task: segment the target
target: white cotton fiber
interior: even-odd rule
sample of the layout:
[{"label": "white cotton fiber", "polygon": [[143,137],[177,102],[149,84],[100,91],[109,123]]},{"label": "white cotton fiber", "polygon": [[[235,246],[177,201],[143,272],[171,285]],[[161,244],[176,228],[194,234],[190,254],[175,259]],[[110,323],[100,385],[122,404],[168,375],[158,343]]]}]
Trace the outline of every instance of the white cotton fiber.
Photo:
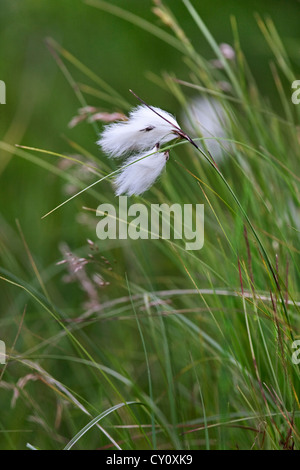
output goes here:
[{"label": "white cotton fiber", "polygon": [[115,180],[116,195],[119,196],[123,194],[130,196],[135,195],[139,195],[143,193],[152,186],[163,170],[169,157],[169,152],[158,152],[156,146],[154,149],[143,154],[133,156],[128,159],[123,166],[120,173]]}]

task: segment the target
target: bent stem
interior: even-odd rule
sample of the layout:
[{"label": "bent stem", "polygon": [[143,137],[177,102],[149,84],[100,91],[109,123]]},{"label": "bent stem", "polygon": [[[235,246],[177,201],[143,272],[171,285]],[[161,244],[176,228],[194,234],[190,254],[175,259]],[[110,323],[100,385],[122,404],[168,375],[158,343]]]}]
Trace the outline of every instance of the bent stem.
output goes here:
[{"label": "bent stem", "polygon": [[129,91],[142,103],[149,109],[171,125],[174,129],[174,134],[181,138],[186,140],[192,144],[205,158],[217,173],[231,194],[242,214],[249,226],[259,246],[272,276],[275,282],[276,287],[278,291],[281,302],[291,337],[293,341],[293,335],[291,327],[285,302],[280,287],[278,278],[275,272],[265,248],[253,226],[246,212],[235,193],[215,163],[213,158],[209,152],[210,159],[206,154],[189,135],[182,130],[156,111],[134,92],[130,89]]},{"label": "bent stem", "polygon": [[278,278],[275,272],[265,248],[251,222],[246,212],[235,193],[229,184],[212,159],[210,159],[200,147],[196,143],[190,136],[185,137],[185,135],[183,132],[182,137],[189,141],[205,158],[214,169],[225,185],[231,194],[233,198],[237,204],[243,216],[247,222],[260,248],[264,258],[275,282],[276,287],[278,291],[281,302],[289,329],[292,340],[293,336],[286,306],[280,287]]}]

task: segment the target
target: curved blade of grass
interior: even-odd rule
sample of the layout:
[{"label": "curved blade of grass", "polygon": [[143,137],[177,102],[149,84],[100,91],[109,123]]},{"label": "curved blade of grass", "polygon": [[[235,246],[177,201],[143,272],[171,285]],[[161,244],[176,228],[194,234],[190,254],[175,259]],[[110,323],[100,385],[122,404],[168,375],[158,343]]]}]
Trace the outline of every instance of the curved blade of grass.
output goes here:
[{"label": "curved blade of grass", "polygon": [[[56,379],[38,364],[29,360],[22,360],[18,358],[17,360],[28,367],[36,371],[44,378],[45,382],[49,385],[51,389],[58,393],[63,395],[64,399],[66,399],[85,414],[90,417],[93,415],[89,412],[86,408],[76,397],[74,393],[67,387],[63,383]],[[98,423],[96,423],[97,428],[105,435],[118,450],[122,450],[117,443],[103,427]]]},{"label": "curved blade of grass", "polygon": [[[147,369],[148,383],[150,400],[153,402],[153,396],[152,383],[150,365],[146,346],[144,337],[138,317],[135,309],[131,294],[130,286],[128,280],[126,273],[125,272],[126,281],[129,294],[132,308],[133,309],[137,324],[144,352]],[[153,444],[153,448],[156,449],[157,448],[155,424],[155,420],[153,411],[152,409],[150,410],[151,416],[152,436]]]},{"label": "curved blade of grass", "polygon": [[[0,149],[4,149],[4,150],[24,159],[62,178],[67,181],[72,183],[78,186],[82,186],[84,184],[67,172],[62,170],[56,166],[23,150],[16,147],[0,141]],[[57,154],[55,155],[65,158],[67,157],[63,155]],[[41,151],[47,153],[47,151]]]},{"label": "curved blade of grass", "polygon": [[221,51],[220,48],[207,27],[189,0],[183,0],[183,2],[195,22],[199,28],[219,60],[224,68],[234,87],[239,97],[243,99],[243,95],[239,84],[236,78],[227,61]]},{"label": "curved blade of grass", "polygon": [[36,451],[40,449],[36,447],[29,443],[27,443],[26,446],[29,450],[36,450]]},{"label": "curved blade of grass", "polygon": [[[177,135],[186,140],[194,146],[205,158],[224,183],[238,206],[242,214],[249,226],[261,250],[264,259],[266,263],[274,282],[279,295],[284,313],[291,337],[293,340],[293,335],[285,303],[284,301],[279,283],[278,276],[277,276],[262,242],[261,241],[244,208],[232,188],[215,163],[211,154],[207,155],[196,143],[189,135],[176,126],[173,126]],[[163,119],[169,121],[163,117],[134,92],[135,91],[130,90],[131,93],[141,102],[145,105],[152,111]],[[189,2],[189,0],[182,0],[191,7],[194,15],[194,13],[198,16]],[[201,19],[198,20],[202,21]]]},{"label": "curved blade of grass", "polygon": [[128,108],[130,107],[130,103],[123,98],[119,93],[85,65],[81,62],[73,55],[59,44],[52,38],[47,38],[46,42],[61,55],[89,78],[96,83],[103,89],[105,90],[110,98],[119,101],[123,107]]},{"label": "curved blade of grass", "polygon": [[[22,289],[36,302],[56,320],[73,342],[76,347],[80,351],[91,361],[95,363],[95,361],[86,349],[74,335],[64,324],[53,310],[49,308],[29,289],[25,286],[17,282],[11,280],[0,275],[0,280],[4,281],[9,284]],[[103,369],[99,369],[102,375],[106,380],[115,392],[120,399],[124,399],[123,398],[120,393],[114,384],[110,379]]]},{"label": "curved blade of grass", "polygon": [[72,157],[55,152],[33,147],[16,144],[15,146],[22,149],[29,150],[36,152],[43,153],[54,156],[62,158],[73,162],[81,165],[97,173],[101,176],[101,173],[97,167],[93,166],[73,157]]},{"label": "curved blade of grass", "polygon": [[135,161],[123,166],[108,174],[104,176],[98,180],[89,185],[66,200],[44,215],[42,218],[43,219],[50,215],[52,213],[66,204],[81,194],[90,189],[99,183],[118,173],[124,169],[145,158],[146,158],[156,152],[152,152],[147,155],[140,158],[137,158]]},{"label": "curved blade of grass", "polygon": [[78,83],[78,88],[83,92],[87,94],[97,98],[108,103],[112,104],[112,103],[116,106],[120,107],[123,109],[130,110],[132,106],[128,103],[124,103],[124,101],[118,97],[110,97],[112,96],[102,91],[84,83]]},{"label": "curved blade of grass", "polygon": [[199,152],[203,155],[216,172],[226,186],[233,198],[237,204],[243,216],[247,222],[261,250],[264,258],[275,283],[275,285],[279,294],[286,319],[292,339],[293,339],[293,335],[287,311],[278,280],[278,277],[277,277],[266,250],[257,233],[244,208],[233,190],[229,184],[226,179],[220,171],[214,164],[208,156],[194,143],[193,145],[197,148]]},{"label": "curved blade of grass", "polygon": [[[87,103],[79,88],[77,83],[76,82],[73,78],[70,72],[64,63],[61,58],[57,53],[53,46],[52,42],[50,40],[46,40],[46,43],[49,50],[51,54],[55,60],[58,66],[61,70],[71,87],[74,91],[82,107],[87,107]],[[91,124],[96,134],[100,133],[99,132],[99,128],[96,122],[92,120]]]},{"label": "curved blade of grass", "polygon": [[64,450],[70,450],[79,439],[90,429],[100,421],[108,415],[122,407],[127,406],[134,405],[143,405],[143,403],[134,401],[122,403],[119,404],[114,406],[103,412],[92,420],[73,437],[69,443],[65,446]]}]

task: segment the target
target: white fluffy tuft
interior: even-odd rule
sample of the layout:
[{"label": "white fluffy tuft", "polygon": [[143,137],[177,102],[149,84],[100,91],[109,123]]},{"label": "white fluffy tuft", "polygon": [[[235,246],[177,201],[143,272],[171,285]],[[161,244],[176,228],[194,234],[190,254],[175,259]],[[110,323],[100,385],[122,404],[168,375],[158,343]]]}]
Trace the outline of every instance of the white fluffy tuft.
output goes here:
[{"label": "white fluffy tuft", "polygon": [[217,162],[221,162],[225,155],[224,149],[229,150],[229,145],[225,140],[228,136],[229,121],[222,107],[216,99],[204,97],[195,97],[188,105],[187,109],[188,113],[184,110],[183,117],[184,126],[191,135],[196,137],[199,135],[206,139],[205,142],[206,147],[212,155],[215,161]]},{"label": "white fluffy tuft", "polygon": [[168,152],[158,152],[156,147],[146,153],[130,157],[123,166],[121,172],[115,180],[116,194],[118,196],[125,194],[129,196],[142,194],[153,185],[155,181],[164,169],[167,160],[169,156]]},{"label": "white fluffy tuft", "polygon": [[174,133],[174,126],[180,128],[174,116],[159,108],[153,107],[152,109],[168,120],[170,124],[152,111],[146,105],[140,105],[130,112],[129,120],[119,122],[106,126],[100,138],[97,143],[101,146],[103,152],[112,157],[119,157],[130,152],[140,152],[152,148],[158,143],[165,143],[175,138]]}]

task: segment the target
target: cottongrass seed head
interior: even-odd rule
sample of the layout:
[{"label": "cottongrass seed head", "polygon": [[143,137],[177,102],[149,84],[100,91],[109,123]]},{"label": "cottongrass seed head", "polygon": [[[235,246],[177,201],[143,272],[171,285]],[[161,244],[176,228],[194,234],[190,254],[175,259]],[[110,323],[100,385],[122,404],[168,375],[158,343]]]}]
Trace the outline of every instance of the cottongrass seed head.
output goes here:
[{"label": "cottongrass seed head", "polygon": [[222,107],[216,99],[199,96],[195,96],[188,104],[182,114],[182,121],[189,134],[196,137],[200,135],[205,139],[205,145],[208,150],[213,156],[215,161],[220,162],[223,160],[226,154],[224,150],[231,150],[226,140],[230,135],[229,130],[230,125],[229,120]]},{"label": "cottongrass seed head", "polygon": [[127,121],[122,121],[106,126],[98,142],[104,152],[111,157],[119,157],[135,151],[138,152],[154,148],[157,143],[165,143],[174,139],[174,132],[175,128],[179,129],[178,123],[172,115],[165,111],[155,107],[151,109],[144,105],[140,105],[132,110]]},{"label": "cottongrass seed head", "polygon": [[168,142],[181,135],[182,132],[175,118],[170,114],[162,109],[142,104],[131,111],[127,121],[120,121],[109,125],[105,127],[98,142],[104,153],[111,157],[129,156],[126,161],[115,180],[115,185],[116,195],[126,194],[129,196],[142,194],[152,186],[163,170],[169,157],[169,151],[165,152],[159,151],[160,145]]},{"label": "cottongrass seed head", "polygon": [[163,170],[169,157],[169,151],[159,152],[157,146],[150,151],[130,157],[123,166],[120,173],[115,180],[116,195],[119,196],[126,193],[129,196],[142,194],[152,186]]}]

